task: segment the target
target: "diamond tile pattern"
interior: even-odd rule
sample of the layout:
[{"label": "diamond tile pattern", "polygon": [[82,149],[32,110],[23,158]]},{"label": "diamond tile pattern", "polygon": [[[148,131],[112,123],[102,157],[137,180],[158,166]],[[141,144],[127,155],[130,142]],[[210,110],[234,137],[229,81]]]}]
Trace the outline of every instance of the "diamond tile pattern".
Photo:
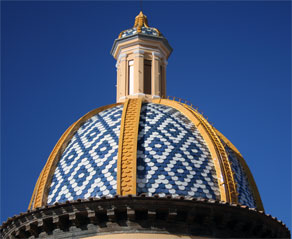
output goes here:
[{"label": "diamond tile pattern", "polygon": [[[157,194],[161,196],[170,195],[214,199],[220,200],[220,193],[215,170],[212,158],[204,140],[192,122],[174,108],[158,104],[144,103],[141,110],[139,129],[137,153],[137,194],[145,193],[150,196]],[[116,194],[117,182],[117,158],[121,118],[123,106],[121,105],[106,110],[92,117],[81,126],[72,138],[60,159],[54,173],[48,197],[48,204],[81,198],[112,196]],[[239,203],[254,208],[256,207],[254,197],[243,168],[232,149],[225,145],[235,178],[239,195]]]},{"label": "diamond tile pattern", "polygon": [[[157,31],[152,28],[151,27],[147,28],[143,26],[141,30],[143,32],[139,33],[142,34],[140,33],[153,36],[158,36],[158,35]],[[121,38],[137,34],[138,33],[136,28],[130,28],[132,29],[125,30],[122,34]]]},{"label": "diamond tile pattern", "polygon": [[204,140],[191,121],[189,120],[177,110],[167,106],[150,103],[143,103],[141,111],[138,140],[137,161],[137,190],[138,194],[145,193],[151,196],[155,194],[162,196],[168,195],[196,197],[212,199],[220,199],[220,193],[217,181],[217,178],[212,158]]},{"label": "diamond tile pattern", "polygon": [[52,204],[56,202],[63,202],[67,200],[75,200],[79,198],[83,198],[108,196],[112,196],[116,194],[117,180],[116,182],[117,168],[118,141],[120,132],[120,125],[123,106],[120,105],[103,111],[92,117],[88,120],[80,127],[71,140],[60,159],[56,168],[52,181],[48,197],[48,204]]},{"label": "diamond tile pattern", "polygon": [[229,160],[231,163],[231,167],[233,171],[235,176],[235,180],[237,184],[237,190],[239,194],[238,196],[238,200],[239,204],[245,205],[251,208],[256,208],[256,205],[254,197],[248,181],[247,176],[243,168],[232,149],[225,145],[225,149],[228,155]]}]

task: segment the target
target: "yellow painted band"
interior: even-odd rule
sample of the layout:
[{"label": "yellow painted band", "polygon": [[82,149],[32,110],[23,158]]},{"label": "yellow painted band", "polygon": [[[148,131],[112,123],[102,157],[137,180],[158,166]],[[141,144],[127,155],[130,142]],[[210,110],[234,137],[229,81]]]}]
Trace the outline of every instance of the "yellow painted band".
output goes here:
[{"label": "yellow painted band", "polygon": [[256,202],[256,206],[258,210],[264,211],[264,207],[258,190],[256,183],[250,170],[248,166],[243,157],[237,148],[220,132],[216,129],[215,130],[217,134],[227,145],[230,149],[232,149],[243,168],[247,176],[248,181],[253,193],[254,198]]},{"label": "yellow painted band", "polygon": [[234,152],[242,157],[242,156],[238,149],[224,136],[221,132],[214,128],[215,131],[218,136],[227,144],[229,148],[231,148]]},{"label": "yellow painted band", "polygon": [[33,205],[31,205],[32,209],[35,208],[40,207],[46,204],[51,182],[55,169],[60,158],[65,149],[69,142],[72,138],[75,133],[80,127],[82,123],[90,118],[96,114],[109,108],[115,107],[121,103],[117,103],[98,108],[93,110],[82,117],[68,128],[58,141],[50,155],[47,161],[37,182],[37,185],[35,191],[35,200]]},{"label": "yellow painted band", "polygon": [[227,187],[229,199],[229,202],[238,204],[238,193],[234,176],[230,163],[228,159],[228,156],[224,147],[221,142],[220,138],[217,135],[213,128],[205,118],[198,112],[191,107],[185,104],[183,104],[186,108],[190,110],[194,115],[198,117],[198,118],[205,127],[213,142],[217,151],[220,155],[219,160],[223,168],[224,182]]},{"label": "yellow painted band", "polygon": [[234,179],[228,159],[224,148],[215,132],[212,130],[212,126],[197,112],[190,107],[188,105],[171,100],[163,99],[159,99],[157,100],[153,100],[153,103],[157,103],[169,106],[174,108],[178,110],[191,120],[199,131],[202,136],[206,142],[211,154],[212,159],[213,159],[219,186],[221,198],[221,200],[233,203],[237,203],[237,194],[236,187]]},{"label": "yellow painted band", "polygon": [[253,193],[254,198],[256,202],[257,209],[261,211],[264,211],[264,207],[258,190],[257,186],[250,170],[247,164],[244,159],[240,156],[236,154],[237,158],[242,166],[247,176],[248,181]]},{"label": "yellow painted band", "polygon": [[117,194],[122,195],[127,195],[131,194],[136,195],[136,187],[137,179],[136,181],[137,161],[137,147],[139,126],[141,106],[142,106],[142,100],[137,98],[138,99],[127,99],[124,106],[122,116],[120,132],[119,143],[118,157],[117,168]]},{"label": "yellow painted band", "polygon": [[38,181],[38,185],[35,198],[34,204],[32,208],[35,208],[43,206],[46,203],[43,201],[44,193],[46,190],[47,181],[51,171],[53,167],[52,168],[53,163],[57,160],[55,160],[57,153],[60,149],[62,144],[63,144],[64,140],[68,134],[73,125],[71,125],[65,132],[61,137],[55,146],[48,159],[43,169],[39,179]]},{"label": "yellow painted band", "polygon": [[37,191],[39,186],[40,178],[42,177],[43,171],[44,170],[42,170],[38,178],[33,191],[32,196],[29,203],[28,210],[30,210],[34,207],[36,195],[37,195]]},{"label": "yellow painted band", "polygon": [[124,128],[126,113],[127,113],[127,109],[129,101],[128,99],[124,102],[123,113],[122,111],[121,122],[120,129],[119,144],[118,151],[117,168],[117,195],[121,195],[121,168],[122,154],[122,150],[121,150],[123,146],[123,139],[125,127]]}]

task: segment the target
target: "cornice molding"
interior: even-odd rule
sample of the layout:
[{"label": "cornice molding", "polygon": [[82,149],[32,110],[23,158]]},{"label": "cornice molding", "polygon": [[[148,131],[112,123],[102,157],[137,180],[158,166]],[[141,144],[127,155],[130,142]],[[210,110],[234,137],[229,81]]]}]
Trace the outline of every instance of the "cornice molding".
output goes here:
[{"label": "cornice molding", "polygon": [[68,201],[64,203],[38,208],[8,219],[0,228],[1,234],[3,238],[28,238],[32,236],[46,238],[72,238],[73,235],[78,238],[89,236],[102,235],[117,233],[137,233],[168,234],[196,236],[218,238],[290,238],[290,232],[286,226],[276,218],[266,215],[263,211],[259,211],[243,206],[212,200],[187,198],[181,197],[177,198],[167,197],[148,197],[144,195],[138,196],[129,195],[125,197],[116,196],[112,198],[90,198],[87,200]]}]

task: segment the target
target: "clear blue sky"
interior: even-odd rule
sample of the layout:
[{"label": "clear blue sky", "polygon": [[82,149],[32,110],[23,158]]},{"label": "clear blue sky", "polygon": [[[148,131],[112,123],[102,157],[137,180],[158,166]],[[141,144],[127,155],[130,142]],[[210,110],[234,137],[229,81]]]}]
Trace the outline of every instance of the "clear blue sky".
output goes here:
[{"label": "clear blue sky", "polygon": [[[282,220],[290,227],[291,223],[291,125],[290,79],[291,75],[291,3],[287,1],[247,1],[205,2],[199,1],[177,2],[170,1],[158,2],[146,2],[142,5],[144,12],[148,17],[150,26],[156,27],[166,36],[174,50],[170,57],[167,72],[167,94],[189,100],[200,109],[219,130],[236,145],[245,158],[256,180],[266,211]],[[109,53],[114,40],[122,30],[132,27],[135,17],[139,11],[139,2],[66,2],[22,2],[2,2],[2,86],[1,90],[2,110],[1,121],[2,125],[1,192],[1,221],[26,210],[37,178],[56,142],[69,125],[92,109],[115,102],[115,86],[116,76],[115,61]]]}]

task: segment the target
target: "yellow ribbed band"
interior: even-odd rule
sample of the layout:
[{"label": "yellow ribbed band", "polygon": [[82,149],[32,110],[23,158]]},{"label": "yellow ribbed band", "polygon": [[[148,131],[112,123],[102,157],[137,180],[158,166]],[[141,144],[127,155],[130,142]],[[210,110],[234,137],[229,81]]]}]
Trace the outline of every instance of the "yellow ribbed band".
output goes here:
[{"label": "yellow ribbed band", "polygon": [[119,143],[118,157],[117,166],[117,195],[123,195],[136,194],[136,186],[137,156],[137,146],[140,114],[142,103],[142,99],[129,99],[125,101],[122,115],[120,132]]},{"label": "yellow ribbed band", "polygon": [[216,133],[227,145],[230,149],[232,149],[241,165],[243,168],[248,180],[249,184],[251,187],[255,201],[256,201],[256,206],[258,210],[264,211],[264,207],[259,193],[258,189],[252,174],[248,166],[243,157],[236,147],[220,132],[216,129],[215,128]]},{"label": "yellow ribbed band", "polygon": [[[58,160],[56,160],[59,153],[65,140],[68,136],[74,125],[74,124],[69,127],[61,137],[54,148],[49,157],[43,169],[37,182],[37,187],[35,193],[35,197],[33,205],[31,205],[32,209],[35,208],[45,205],[44,194],[48,191],[47,187],[48,181],[49,176],[53,174]],[[52,166],[54,165],[55,167]]]}]

